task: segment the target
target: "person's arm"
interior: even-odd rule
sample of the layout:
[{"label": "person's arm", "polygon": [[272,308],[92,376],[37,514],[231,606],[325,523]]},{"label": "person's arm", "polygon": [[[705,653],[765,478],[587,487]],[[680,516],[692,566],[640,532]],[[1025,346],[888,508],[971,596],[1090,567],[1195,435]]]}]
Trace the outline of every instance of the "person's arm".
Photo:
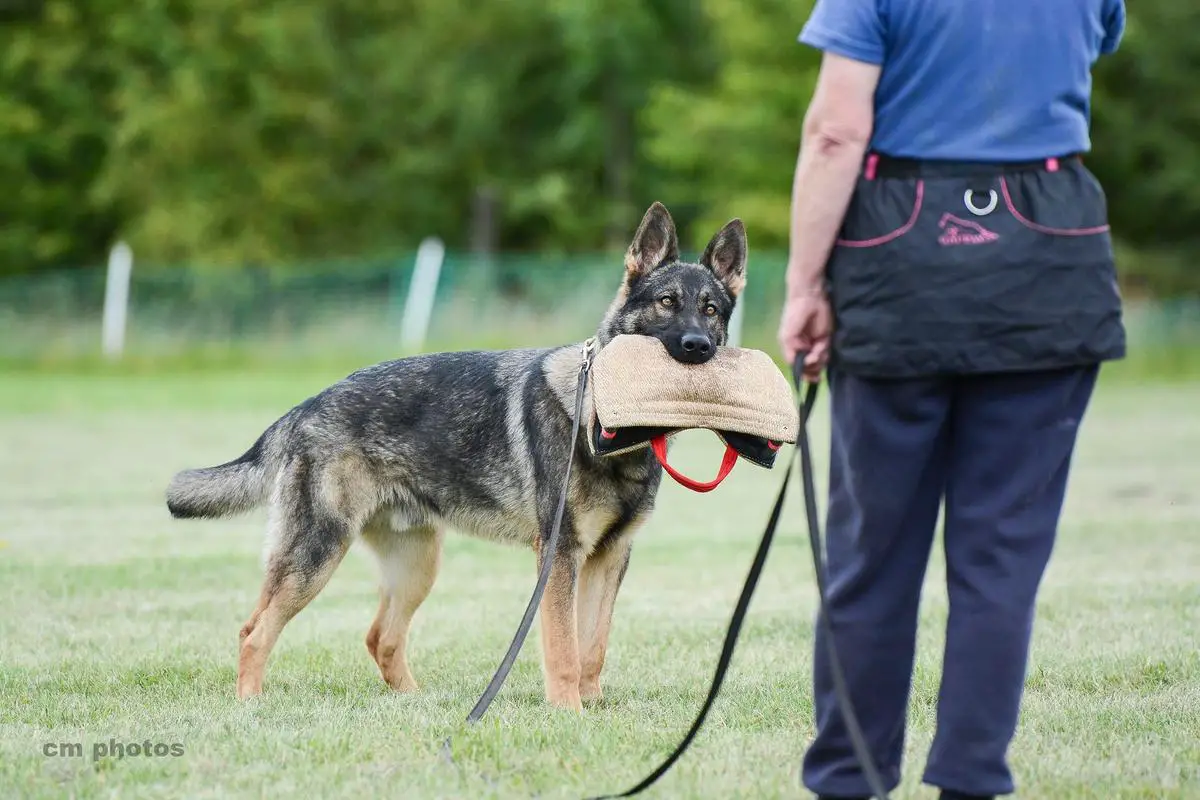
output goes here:
[{"label": "person's arm", "polygon": [[1126,17],[1124,0],[1106,0],[1103,7],[1103,24],[1105,32],[1100,51],[1102,55],[1112,54],[1117,50],[1124,33]]},{"label": "person's arm", "polygon": [[880,66],[825,51],[814,94],[805,116],[799,152],[793,180],[789,254],[786,283],[789,297],[819,294],[822,290],[824,269],[853,192],[871,136],[874,114],[874,95],[880,72]]},{"label": "person's arm", "polygon": [[880,8],[887,0],[818,0],[799,38],[801,42],[824,52],[816,87],[805,116],[793,182],[785,301],[778,333],[780,347],[789,364],[803,352],[805,379],[817,381],[828,359],[833,316],[824,289],[824,268],[848,207],[874,125],[874,94],[886,52],[886,31]]}]

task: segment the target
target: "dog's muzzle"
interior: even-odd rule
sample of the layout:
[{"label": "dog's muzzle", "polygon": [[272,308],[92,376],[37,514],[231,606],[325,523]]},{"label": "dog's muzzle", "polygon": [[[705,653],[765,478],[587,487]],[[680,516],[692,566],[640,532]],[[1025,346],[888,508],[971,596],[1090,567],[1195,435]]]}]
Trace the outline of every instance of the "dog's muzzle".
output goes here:
[{"label": "dog's muzzle", "polygon": [[[651,336],[619,335],[599,351],[593,363],[591,386],[592,399],[587,438],[592,454],[603,457],[627,453],[650,446],[664,470],[683,486],[702,493],[714,489],[729,475],[739,457],[770,470],[783,443],[796,443],[800,419],[787,378],[769,356],[758,350],[720,346],[710,360],[700,364],[685,364],[673,359],[659,340]],[[711,429],[727,446],[717,478],[703,483],[686,477],[667,464],[666,447],[668,437],[687,429]]]}]

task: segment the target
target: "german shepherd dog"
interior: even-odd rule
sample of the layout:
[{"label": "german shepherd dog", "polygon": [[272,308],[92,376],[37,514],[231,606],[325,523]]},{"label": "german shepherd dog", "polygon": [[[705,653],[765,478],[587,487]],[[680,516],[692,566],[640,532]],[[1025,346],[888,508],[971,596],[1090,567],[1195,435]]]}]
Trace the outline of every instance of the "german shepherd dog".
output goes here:
[{"label": "german shepherd dog", "polygon": [[[241,630],[236,694],[242,699],[261,693],[266,661],[284,626],[320,592],[357,536],[375,553],[381,569],[380,603],[365,644],[387,684],[402,692],[418,688],[405,656],[412,617],[436,581],[445,529],[533,548],[540,570],[571,447],[575,460],[557,550],[540,608],[545,694],[551,705],[581,711],[582,701],[598,699],[614,603],[629,562],[633,535],[651,513],[662,470],[649,448],[599,459],[589,454],[585,423],[575,441],[570,440],[582,345],[540,349],[426,354],[386,362],[357,371],[282,415],[241,457],[219,466],[182,471],[174,476],[166,493],[168,509],[175,518],[216,518],[268,505],[264,583],[256,606]],[[704,363],[726,339],[727,324],[746,277],[747,245],[743,223],[735,218],[714,234],[697,263],[681,262],[675,225],[664,205],[656,203],[647,210],[626,253],[623,280],[596,334],[600,348],[621,333],[655,336],[680,363]]]}]

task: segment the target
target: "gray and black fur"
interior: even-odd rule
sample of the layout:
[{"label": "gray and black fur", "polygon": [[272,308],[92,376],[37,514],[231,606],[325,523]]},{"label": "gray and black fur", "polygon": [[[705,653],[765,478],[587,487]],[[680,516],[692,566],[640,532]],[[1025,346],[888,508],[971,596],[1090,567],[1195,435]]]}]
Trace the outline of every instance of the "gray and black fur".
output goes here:
[{"label": "gray and black fur", "polygon": [[[570,446],[575,461],[557,553],[540,611],[547,698],[556,705],[578,709],[582,699],[597,698],[614,601],[627,566],[634,532],[651,512],[662,471],[649,449],[607,458],[592,457],[582,431],[574,443],[570,439],[581,344],[553,348],[429,354],[387,362],[357,371],[281,416],[240,458],[219,466],[178,472],[169,485],[166,505],[176,518],[225,516],[268,505],[266,574],[258,605],[242,629],[237,691],[240,698],[260,693],[267,657],[284,625],[322,590],[354,538],[362,538],[381,564],[380,607],[366,642],[386,681],[399,691],[417,688],[404,655],[411,618],[434,584],[445,529],[533,547],[538,561],[554,515]],[[656,202],[646,213],[626,254],[624,279],[596,334],[601,347],[620,333],[655,335],[677,361],[706,362],[725,341],[728,321],[745,280],[747,245],[743,223],[734,219],[711,239],[698,263],[681,262],[675,228],[667,209]]]}]

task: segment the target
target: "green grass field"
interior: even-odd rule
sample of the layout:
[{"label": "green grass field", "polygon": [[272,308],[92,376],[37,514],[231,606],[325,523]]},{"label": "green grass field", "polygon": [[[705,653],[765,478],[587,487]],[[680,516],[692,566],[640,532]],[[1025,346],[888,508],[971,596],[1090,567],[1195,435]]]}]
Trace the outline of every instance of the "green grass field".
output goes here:
[{"label": "green grass field", "polygon": [[[602,705],[578,718],[543,706],[536,629],[485,722],[468,730],[462,721],[507,647],[535,579],[531,554],[456,536],[448,539],[441,578],[416,619],[410,650],[419,695],[389,694],[362,642],[376,607],[373,563],[356,547],[323,594],[286,629],[269,665],[264,696],[243,705],[233,699],[237,634],[259,590],[263,514],[222,522],[173,522],[160,499],[174,469],[216,463],[240,453],[279,412],[341,374],[210,373],[192,376],[0,374],[0,797],[223,798],[227,797],[572,798],[627,789],[673,747],[703,699],[733,605],[782,475],[741,463],[721,490],[701,497],[665,483],[657,513],[641,534],[617,609]],[[1104,383],[1084,427],[1059,545],[1044,587],[1022,726],[1011,752],[1021,798],[1198,798],[1200,783],[1200,384],[1145,385]],[[812,730],[809,653],[815,597],[799,491],[794,491],[722,697],[692,750],[646,797],[799,798],[797,767]],[[932,732],[945,604],[940,560],[929,574],[912,705],[906,777],[895,798],[934,797],[918,780]],[[680,463],[694,474],[709,475],[720,457],[715,438],[696,433],[683,438]],[[179,755],[94,758],[95,747],[113,742],[183,746]],[[81,756],[44,754],[47,743],[80,743]],[[824,475],[826,430],[815,430],[818,470]],[[454,737],[453,762],[440,753],[445,737]]]}]

